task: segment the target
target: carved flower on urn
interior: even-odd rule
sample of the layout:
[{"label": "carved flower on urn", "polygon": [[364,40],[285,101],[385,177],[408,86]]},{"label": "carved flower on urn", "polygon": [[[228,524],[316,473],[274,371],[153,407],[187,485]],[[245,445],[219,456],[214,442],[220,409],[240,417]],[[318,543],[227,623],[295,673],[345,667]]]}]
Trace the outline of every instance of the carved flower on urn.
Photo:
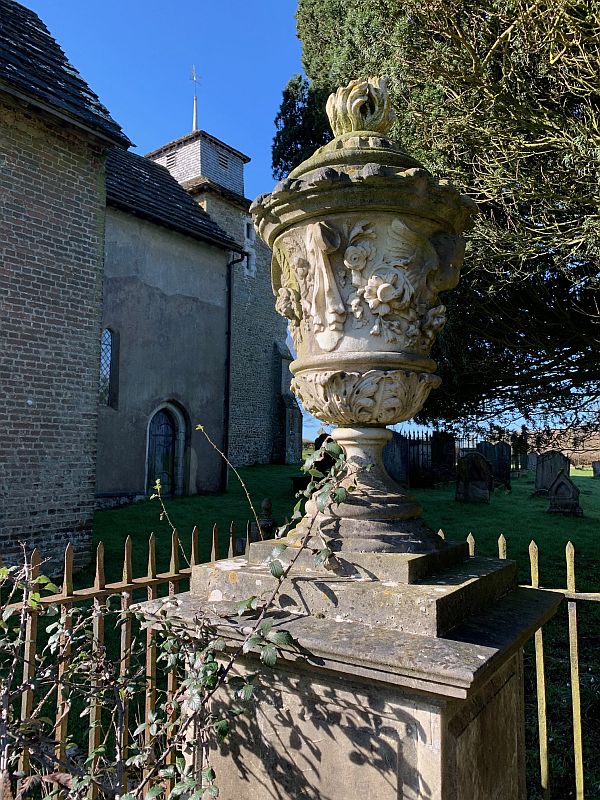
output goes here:
[{"label": "carved flower on urn", "polygon": [[363,296],[372,313],[381,316],[389,314],[392,310],[401,311],[409,305],[413,292],[413,288],[404,274],[398,271],[390,271],[383,276],[379,274],[375,274],[370,277],[366,286],[359,290],[359,294]]},{"label": "carved flower on urn", "polygon": [[352,284],[355,286],[361,286],[363,282],[361,273],[365,268],[370,257],[372,256],[374,248],[369,242],[365,241],[355,245],[351,245],[346,248],[344,255],[344,265],[352,272]]}]

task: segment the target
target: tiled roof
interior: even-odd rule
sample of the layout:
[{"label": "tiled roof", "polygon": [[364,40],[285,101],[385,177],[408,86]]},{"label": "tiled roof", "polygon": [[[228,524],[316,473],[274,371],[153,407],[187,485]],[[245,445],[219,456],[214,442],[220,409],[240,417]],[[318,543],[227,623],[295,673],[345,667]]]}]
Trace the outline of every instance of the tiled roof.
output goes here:
[{"label": "tiled roof", "polygon": [[119,148],[112,148],[108,153],[106,169],[106,180],[107,202],[113,206],[158,223],[185,234],[219,246],[225,249],[241,252],[240,246],[231,239],[192,198],[171,175],[166,168],[148,159]]},{"label": "tiled roof", "polygon": [[65,54],[41,20],[34,12],[11,0],[0,0],[0,89],[28,100],[39,106],[69,119],[85,128],[126,146],[130,143],[121,128],[68,60]]},{"label": "tiled roof", "polygon": [[248,211],[251,201],[243,196],[218,184],[204,176],[200,176],[181,183],[182,186],[192,195],[206,193],[211,193],[216,194]]}]

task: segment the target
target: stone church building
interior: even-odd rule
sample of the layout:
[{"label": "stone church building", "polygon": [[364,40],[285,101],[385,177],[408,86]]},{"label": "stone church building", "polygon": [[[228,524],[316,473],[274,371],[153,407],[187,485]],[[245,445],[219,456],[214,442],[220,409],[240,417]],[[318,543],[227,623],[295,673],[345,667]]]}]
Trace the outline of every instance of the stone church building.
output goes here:
[{"label": "stone church building", "polygon": [[[19,552],[19,542],[40,546],[45,554],[58,555],[71,540],[81,562],[90,548],[93,508],[145,495],[157,476],[172,495],[216,491],[224,487],[226,474],[220,459],[196,427],[199,423],[236,464],[300,461],[301,415],[290,393],[285,323],[275,312],[269,278],[269,253],[255,241],[243,188],[244,155],[204,132],[196,131],[143,158],[128,151],[130,141],[70,63],[37,14],[12,0],[0,0],[0,419],[0,556],[9,560]],[[176,171],[188,159],[187,173]]]}]

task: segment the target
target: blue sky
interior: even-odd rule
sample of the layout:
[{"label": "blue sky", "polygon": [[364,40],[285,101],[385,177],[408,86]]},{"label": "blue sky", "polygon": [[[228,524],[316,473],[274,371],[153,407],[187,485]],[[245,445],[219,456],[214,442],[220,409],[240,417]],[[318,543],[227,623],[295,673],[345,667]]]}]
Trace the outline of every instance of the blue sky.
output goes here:
[{"label": "blue sky", "polygon": [[262,0],[248,3],[241,0],[90,0],[20,0],[40,16],[72,62],[136,145],[136,152],[143,154],[191,131],[193,87],[190,77],[193,63],[199,74],[199,126],[252,157],[246,169],[246,195],[251,198],[272,188],[270,152],[274,129],[273,123],[286,81],[300,69],[301,46],[295,34],[296,0]]}]

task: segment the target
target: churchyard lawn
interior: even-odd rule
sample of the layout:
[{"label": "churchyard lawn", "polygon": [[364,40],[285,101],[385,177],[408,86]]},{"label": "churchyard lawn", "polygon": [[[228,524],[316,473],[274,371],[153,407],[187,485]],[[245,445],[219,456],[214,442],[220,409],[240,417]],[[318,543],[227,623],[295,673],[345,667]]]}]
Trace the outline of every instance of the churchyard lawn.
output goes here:
[{"label": "churchyard lawn", "polygon": [[[464,540],[470,531],[475,536],[478,555],[497,556],[497,536],[504,534],[508,542],[508,557],[517,560],[519,567],[519,581],[529,582],[528,545],[534,538],[540,547],[540,578],[543,586],[565,586],[564,547],[571,540],[576,548],[578,588],[584,591],[598,590],[598,562],[600,555],[600,480],[593,481],[590,470],[572,470],[572,477],[581,490],[580,501],[584,511],[584,518],[571,518],[547,514],[548,498],[532,497],[534,478],[532,472],[523,472],[519,478],[513,478],[512,491],[496,490],[489,505],[455,503],[453,485],[413,491],[424,507],[424,519],[434,530],[442,528],[449,539]],[[94,519],[94,538],[105,543],[107,581],[120,579],[121,557],[126,536],[130,534],[134,540],[133,557],[134,575],[145,575],[147,538],[153,531],[157,538],[157,567],[159,571],[167,569],[169,561],[170,529],[166,520],[160,520],[160,507],[157,501],[145,501],[121,509],[97,512]],[[229,523],[234,520],[239,536],[244,534],[246,522],[251,516],[245,494],[231,471],[227,494],[169,499],[165,501],[168,512],[181,537],[185,551],[189,552],[190,533],[194,525],[198,526],[201,558],[209,557],[212,525],[216,522],[221,533],[221,553],[226,554]],[[291,476],[299,473],[297,467],[268,465],[239,469],[258,513],[262,499],[268,496],[273,500],[273,517],[281,525],[290,514],[295,501],[291,485]],[[85,582],[92,574],[88,569],[78,580]]]}]

